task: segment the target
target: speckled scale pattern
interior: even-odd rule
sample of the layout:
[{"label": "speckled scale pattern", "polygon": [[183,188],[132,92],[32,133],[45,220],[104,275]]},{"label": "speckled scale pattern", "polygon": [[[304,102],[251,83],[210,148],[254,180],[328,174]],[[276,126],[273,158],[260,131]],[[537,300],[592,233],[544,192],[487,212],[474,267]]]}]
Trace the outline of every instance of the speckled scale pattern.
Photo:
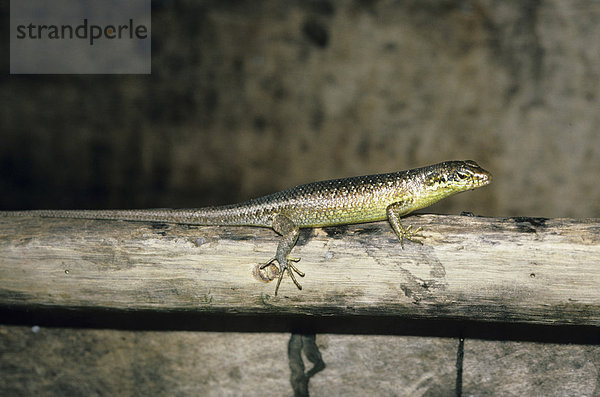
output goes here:
[{"label": "speckled scale pattern", "polygon": [[274,200],[284,203],[279,210],[283,214],[294,221],[298,227],[314,227],[367,222],[386,219],[386,209],[388,205],[396,201],[403,200],[410,196],[410,185],[406,170],[402,172],[339,179],[302,185],[276,194]]}]

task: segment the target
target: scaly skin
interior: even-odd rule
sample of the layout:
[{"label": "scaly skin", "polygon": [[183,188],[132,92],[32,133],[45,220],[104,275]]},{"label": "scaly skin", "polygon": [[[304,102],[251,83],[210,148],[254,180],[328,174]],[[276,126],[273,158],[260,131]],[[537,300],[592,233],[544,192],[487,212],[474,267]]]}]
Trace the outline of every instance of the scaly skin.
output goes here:
[{"label": "scaly skin", "polygon": [[276,261],[280,269],[275,294],[276,296],[284,273],[288,273],[297,287],[302,288],[294,276],[294,272],[303,277],[304,273],[300,272],[293,263],[300,259],[290,259],[289,255],[298,238],[299,228],[318,227],[379,221],[387,219],[403,246],[403,239],[421,243],[419,229],[414,230],[401,224],[399,218],[454,194],[487,185],[493,180],[491,174],[477,165],[473,160],[461,161],[448,161],[425,167],[392,173],[346,178],[310,183],[238,204],[194,209],[97,210],[44,210],[0,212],[0,216],[25,216],[136,221],[202,225],[224,225],[269,227],[282,236],[275,255],[263,268]]}]

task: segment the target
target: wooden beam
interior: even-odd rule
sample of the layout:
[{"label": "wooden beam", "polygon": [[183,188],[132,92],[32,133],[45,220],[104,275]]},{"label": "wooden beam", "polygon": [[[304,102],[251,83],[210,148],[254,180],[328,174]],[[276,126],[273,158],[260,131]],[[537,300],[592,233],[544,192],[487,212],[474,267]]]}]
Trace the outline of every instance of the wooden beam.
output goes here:
[{"label": "wooden beam", "polygon": [[485,218],[465,216],[415,215],[403,220],[404,224],[423,228],[424,245],[407,242],[403,250],[387,222],[329,228],[303,230],[293,255],[303,259],[297,265],[307,276],[299,280],[305,289],[298,291],[286,274],[278,296],[274,296],[275,283],[259,280],[277,276],[275,266],[259,271],[258,265],[273,257],[279,236],[269,229],[244,227],[205,227],[112,221],[0,217],[0,307],[41,307],[141,310],[185,310],[208,313],[278,314],[327,316],[336,315],[396,316],[419,319],[454,319],[541,324],[571,324],[600,326],[600,219]]}]

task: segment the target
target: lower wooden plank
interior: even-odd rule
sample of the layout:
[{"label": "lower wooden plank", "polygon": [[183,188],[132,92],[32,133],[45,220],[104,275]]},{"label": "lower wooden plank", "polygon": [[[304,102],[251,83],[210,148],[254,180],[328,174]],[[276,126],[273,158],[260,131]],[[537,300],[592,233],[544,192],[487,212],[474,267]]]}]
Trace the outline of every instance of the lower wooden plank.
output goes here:
[{"label": "lower wooden plank", "polygon": [[[288,348],[299,335],[280,333],[153,332],[81,329],[33,328],[0,326],[0,372],[0,394],[4,396],[79,396],[102,395],[133,396],[292,396],[298,388],[298,382],[291,369],[301,365],[310,376],[305,385],[312,395],[386,395],[417,396],[422,395],[453,396],[456,379],[455,366],[457,341],[450,338],[430,338],[403,336],[370,336],[325,334],[313,336],[315,348],[326,366],[310,377],[313,365],[304,354]],[[306,346],[299,346],[299,350],[306,351]]]}]

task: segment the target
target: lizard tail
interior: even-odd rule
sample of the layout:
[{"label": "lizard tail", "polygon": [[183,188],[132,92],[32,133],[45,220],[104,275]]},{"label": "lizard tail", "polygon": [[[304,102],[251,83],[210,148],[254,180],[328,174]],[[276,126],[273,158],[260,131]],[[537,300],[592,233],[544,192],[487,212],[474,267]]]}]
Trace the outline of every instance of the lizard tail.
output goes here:
[{"label": "lizard tail", "polygon": [[[39,210],[17,211],[0,211],[0,217],[33,217],[110,220],[169,223],[195,225],[242,225],[247,224],[243,220],[244,215],[237,206],[224,206],[220,207],[211,207],[196,209],[171,209],[167,208],[151,209],[111,210]],[[253,224],[253,226],[264,226],[261,224]]]}]

